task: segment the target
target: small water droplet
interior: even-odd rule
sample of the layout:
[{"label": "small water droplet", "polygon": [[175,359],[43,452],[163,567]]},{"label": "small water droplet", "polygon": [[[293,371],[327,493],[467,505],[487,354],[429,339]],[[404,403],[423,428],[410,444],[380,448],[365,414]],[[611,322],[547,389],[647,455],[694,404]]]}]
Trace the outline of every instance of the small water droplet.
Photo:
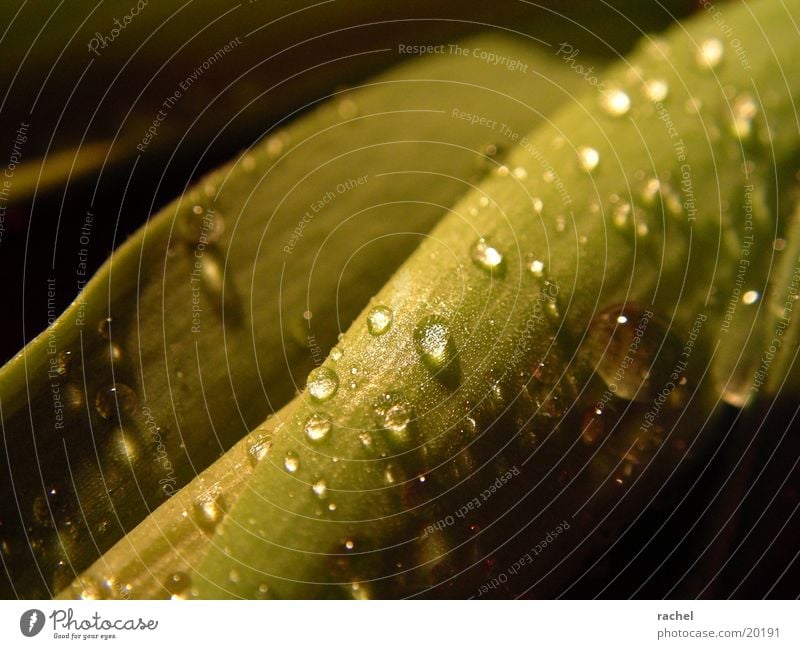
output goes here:
[{"label": "small water droplet", "polygon": [[733,131],[734,135],[741,139],[747,139],[754,133],[754,120],[758,113],[758,107],[755,101],[751,95],[745,93],[736,99],[732,108],[733,116]]},{"label": "small water droplet", "polygon": [[313,413],[308,419],[305,424],[304,429],[306,435],[309,440],[315,443],[321,443],[328,437],[332,429],[332,423],[330,419],[326,414],[320,413]]},{"label": "small water droplet", "polygon": [[342,358],[343,354],[343,351],[338,347],[334,347],[331,351],[330,356],[333,361],[338,361]]},{"label": "small water droplet", "polygon": [[374,336],[379,336],[387,332],[391,327],[393,319],[393,314],[392,310],[385,306],[374,306],[369,312],[367,318],[367,322],[369,333]]},{"label": "small water droplet", "polygon": [[703,41],[701,44],[697,54],[696,61],[701,68],[712,70],[716,68],[721,63],[724,52],[724,47],[721,41],[715,38],[711,38]]},{"label": "small water droplet", "polygon": [[579,158],[584,169],[589,172],[593,171],[598,167],[600,160],[600,156],[598,151],[591,147],[582,147],[578,149]]},{"label": "small water droplet", "polygon": [[514,177],[520,180],[524,180],[528,178],[528,173],[526,169],[522,167],[516,167],[513,171]]},{"label": "small water droplet", "polygon": [[170,575],[165,586],[166,589],[170,594],[172,600],[178,600],[187,599],[188,597],[191,586],[191,577],[184,572],[180,571],[176,571]]},{"label": "small water droplet", "polygon": [[319,479],[313,483],[312,488],[312,492],[320,499],[326,499],[328,491],[327,484],[325,480]]},{"label": "small water droplet", "polygon": [[358,106],[351,98],[344,98],[338,103],[337,112],[342,119],[352,119],[358,115]]},{"label": "small water droplet", "polygon": [[284,467],[286,471],[293,474],[297,472],[300,466],[300,462],[299,458],[297,454],[291,451],[286,453],[284,460]]},{"label": "small water droplet", "polygon": [[631,204],[625,201],[623,201],[615,204],[612,208],[612,220],[615,225],[620,228],[627,226],[632,210]]},{"label": "small water droplet", "polygon": [[535,277],[539,278],[543,277],[545,269],[545,264],[540,260],[535,258],[530,260],[527,267],[530,273]]},{"label": "small water droplet", "polygon": [[384,472],[384,479],[387,484],[391,485],[395,484],[398,480],[398,475],[397,468],[392,464],[388,464]]},{"label": "small water droplet", "polygon": [[99,390],[95,399],[95,407],[97,412],[103,419],[110,420],[116,419],[118,413],[122,416],[130,415],[134,414],[137,403],[137,398],[135,392],[127,385],[121,383],[117,383],[112,386]]},{"label": "small water droplet", "polygon": [[399,432],[405,429],[411,419],[410,408],[407,402],[402,402],[396,403],[386,410],[383,419],[383,424],[387,429]]},{"label": "small water droplet", "polygon": [[60,376],[64,376],[69,373],[72,360],[72,353],[69,351],[62,351],[57,356],[57,361],[56,368],[57,372]]},{"label": "small water droplet", "polygon": [[758,302],[760,298],[760,292],[753,290],[749,290],[743,294],[742,298],[742,302],[746,305],[752,305]]},{"label": "small water droplet", "polygon": [[332,502],[328,504],[328,510],[332,512],[335,511],[336,511],[337,507],[336,503]]},{"label": "small water droplet", "polygon": [[373,445],[373,439],[370,433],[366,432],[359,433],[359,439],[363,447],[367,449],[371,449]]},{"label": "small water droplet", "polygon": [[355,545],[355,542],[351,539],[347,539],[344,544],[345,548],[345,549],[349,551],[354,549]]},{"label": "small water droplet", "polygon": [[471,249],[471,257],[476,266],[488,272],[502,273],[504,267],[504,258],[501,252],[495,247],[485,238],[481,236],[473,245]]},{"label": "small water droplet", "polygon": [[649,100],[655,103],[665,101],[669,94],[669,87],[667,82],[662,79],[650,79],[644,83],[644,94]]},{"label": "small water droplet", "polygon": [[275,135],[268,139],[266,143],[267,153],[271,158],[276,158],[283,152],[284,146],[281,136]]},{"label": "small water droplet", "polygon": [[322,402],[329,400],[336,394],[339,384],[338,375],[332,370],[326,367],[320,367],[311,371],[307,380],[307,387],[312,398],[317,401]]},{"label": "small water droplet", "polygon": [[237,569],[233,568],[229,570],[228,577],[230,583],[237,584],[240,580],[240,575]]},{"label": "small water droplet", "polygon": [[600,100],[600,106],[607,114],[614,117],[618,117],[626,115],[629,111],[631,107],[631,100],[627,93],[618,88],[612,88],[601,93]]}]

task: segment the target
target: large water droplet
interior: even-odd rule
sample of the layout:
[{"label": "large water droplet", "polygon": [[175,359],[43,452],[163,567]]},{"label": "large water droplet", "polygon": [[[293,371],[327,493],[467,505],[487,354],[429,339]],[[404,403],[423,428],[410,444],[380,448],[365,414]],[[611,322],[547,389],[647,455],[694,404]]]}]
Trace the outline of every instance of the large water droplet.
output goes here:
[{"label": "large water droplet", "polygon": [[198,525],[208,532],[213,532],[222,520],[225,513],[224,506],[224,500],[221,494],[217,493],[208,493],[199,497],[193,505],[193,510],[194,518]]},{"label": "large water droplet", "polygon": [[328,491],[327,484],[325,480],[319,479],[312,484],[312,493],[320,499],[326,499]]},{"label": "large water droplet", "polygon": [[326,414],[320,413],[313,413],[308,419],[305,424],[304,429],[306,435],[309,440],[315,443],[321,443],[328,437],[332,429],[332,423],[330,419]]},{"label": "large water droplet", "polygon": [[423,361],[431,368],[437,370],[441,369],[455,356],[455,348],[451,336],[450,328],[444,319],[438,316],[428,316],[421,321],[414,330],[414,338],[417,350]]},{"label": "large water droplet", "polygon": [[271,448],[272,442],[272,435],[265,433],[258,433],[251,442],[248,448],[248,458],[253,466],[265,458]]},{"label": "large water droplet", "polygon": [[309,393],[314,400],[321,402],[329,400],[336,394],[339,384],[339,379],[337,374],[332,370],[326,367],[320,367],[311,371],[307,380],[307,385]]},{"label": "large water droplet", "polygon": [[669,331],[667,326],[652,310],[632,303],[616,305],[603,310],[593,319],[587,334],[587,350],[595,366],[595,370],[617,397],[628,400],[646,402],[654,398],[668,382],[678,360],[679,344]]},{"label": "large water droplet", "polygon": [[379,336],[387,332],[391,327],[393,319],[393,314],[392,310],[385,306],[376,306],[371,309],[367,317],[367,321],[369,333],[374,336]]},{"label": "large water droplet", "polygon": [[504,269],[504,258],[502,253],[485,238],[481,237],[473,244],[471,251],[471,258],[476,266],[487,272],[502,273]]}]

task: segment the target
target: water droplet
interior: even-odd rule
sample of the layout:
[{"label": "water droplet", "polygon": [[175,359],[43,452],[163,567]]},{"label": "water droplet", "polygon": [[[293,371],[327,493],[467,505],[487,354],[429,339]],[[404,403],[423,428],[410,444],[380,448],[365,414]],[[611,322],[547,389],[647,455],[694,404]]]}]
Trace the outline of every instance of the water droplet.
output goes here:
[{"label": "water droplet", "polygon": [[664,322],[649,309],[632,303],[616,305],[603,310],[593,319],[587,334],[587,350],[590,358],[595,364],[595,371],[604,381],[614,395],[625,400],[646,402],[654,398],[667,382],[675,366],[680,346]]},{"label": "water droplet", "polygon": [[582,165],[586,171],[591,172],[595,170],[598,166],[600,161],[600,156],[598,151],[591,147],[582,147],[578,149],[579,157]]},{"label": "water droplet", "polygon": [[265,433],[258,433],[256,437],[252,441],[248,449],[248,457],[251,465],[255,465],[266,457],[272,445],[272,435]]},{"label": "water droplet", "polygon": [[715,38],[710,38],[702,42],[698,51],[696,59],[698,65],[703,68],[713,70],[721,63],[724,52],[724,47],[721,41]]},{"label": "water droplet", "polygon": [[328,437],[332,429],[332,423],[330,419],[326,414],[320,413],[313,413],[308,419],[305,424],[304,429],[306,435],[309,440],[315,443],[321,443]]},{"label": "water droplet", "polygon": [[631,107],[631,100],[627,93],[617,87],[606,91],[601,94],[600,101],[601,108],[610,116],[618,117],[626,115],[629,111]]},{"label": "water droplet", "polygon": [[431,368],[436,370],[441,369],[454,357],[455,351],[448,324],[440,316],[428,316],[421,321],[414,330],[414,338],[417,350],[423,361]]},{"label": "water droplet", "polygon": [[98,331],[102,338],[106,340],[110,340],[111,336],[111,328],[112,318],[108,317],[101,320],[98,325]]},{"label": "water droplet", "polygon": [[369,312],[367,318],[367,322],[369,333],[374,336],[379,336],[387,332],[391,327],[393,319],[393,314],[392,310],[385,306],[374,306]]},{"label": "water droplet", "polygon": [[405,429],[409,422],[411,417],[409,404],[405,402],[401,402],[393,405],[386,410],[383,419],[383,424],[387,429],[395,431],[401,431]]},{"label": "water droplet", "polygon": [[583,418],[582,427],[582,433],[581,438],[584,444],[591,446],[595,446],[601,442],[606,432],[605,428],[604,413],[602,408],[592,407],[586,411]]},{"label": "water droplet", "polygon": [[520,180],[524,180],[528,178],[527,170],[522,167],[516,167],[513,171],[514,177]]},{"label": "water droplet", "polygon": [[498,176],[503,177],[508,176],[509,174],[509,168],[505,165],[501,165],[495,169]]},{"label": "water droplet", "polygon": [[644,83],[644,92],[646,97],[651,101],[655,103],[665,101],[669,94],[669,87],[667,82],[662,79],[650,79]]},{"label": "water droplet", "polygon": [[538,259],[531,259],[528,264],[528,269],[531,274],[535,277],[539,278],[543,277],[545,269],[544,262]]},{"label": "water droplet", "polygon": [[366,432],[359,433],[359,439],[363,447],[367,449],[371,449],[373,445],[373,439],[370,433]]},{"label": "water droplet", "polygon": [[753,290],[749,290],[743,294],[742,298],[742,302],[746,305],[752,305],[759,301],[760,297],[760,292]]},{"label": "water droplet", "polygon": [[328,510],[332,512],[335,511],[336,511],[337,507],[336,503],[331,502],[328,506]]},{"label": "water droplet", "polygon": [[743,94],[736,99],[732,108],[733,116],[733,131],[734,135],[741,139],[746,139],[752,135],[754,131],[754,120],[758,113],[758,107],[752,96],[748,94]]},{"label": "water droplet", "polygon": [[354,549],[355,545],[355,542],[351,539],[347,539],[344,544],[345,548],[345,549],[349,551]]},{"label": "water droplet", "polygon": [[83,577],[79,579],[79,589],[80,587],[79,598],[82,600],[105,600],[107,596],[106,590],[103,584],[95,578],[91,577]]},{"label": "water droplet", "polygon": [[413,442],[412,433],[409,426],[412,416],[412,409],[408,401],[401,392],[389,392],[382,395],[374,405],[375,422],[377,427],[387,432],[387,440],[396,451],[408,448]]},{"label": "water droplet", "polygon": [[297,454],[291,451],[286,453],[284,460],[284,467],[286,471],[293,474],[297,472],[300,466],[300,462],[299,458]]},{"label": "water droplet", "polygon": [[621,228],[627,226],[630,215],[632,211],[632,207],[630,203],[623,201],[615,204],[612,208],[612,221],[616,226]]},{"label": "water droplet", "polygon": [[502,253],[485,238],[481,237],[473,245],[471,249],[471,257],[476,266],[486,271],[500,273],[504,270],[504,259]]},{"label": "water droplet", "polygon": [[58,374],[61,376],[67,375],[70,370],[72,359],[72,353],[69,351],[63,351],[58,354],[57,359],[56,369]]},{"label": "water droplet", "polygon": [[532,200],[532,204],[534,209],[540,216],[544,206],[543,203],[542,199],[538,197],[534,197]]},{"label": "water droplet", "polygon": [[384,472],[384,479],[387,484],[391,485],[395,484],[398,480],[398,475],[397,468],[392,464],[388,464]]},{"label": "water droplet", "polygon": [[237,569],[231,567],[228,574],[228,578],[231,583],[235,584],[239,583],[240,579],[240,575]]},{"label": "water droplet", "polygon": [[343,355],[343,351],[338,347],[334,347],[331,351],[330,356],[333,361],[339,361],[342,357]]},{"label": "water droplet", "polygon": [[773,241],[773,249],[778,252],[783,251],[786,247],[786,243],[785,239],[781,238],[778,238]]},{"label": "water droplet", "polygon": [[134,414],[137,403],[137,398],[135,392],[127,385],[121,383],[117,383],[112,386],[103,389],[98,392],[95,399],[95,406],[96,410],[100,416],[107,420],[112,420],[117,418],[117,414],[124,416]]},{"label": "water droplet", "polygon": [[276,158],[283,152],[284,146],[281,136],[276,135],[269,138],[266,143],[267,153],[271,158]]},{"label": "water droplet", "polygon": [[344,98],[338,103],[337,112],[342,119],[352,119],[358,115],[358,106],[351,98]]},{"label": "water droplet", "polygon": [[313,493],[320,499],[326,499],[328,490],[327,485],[325,480],[320,479],[313,483],[312,488]]},{"label": "water droplet", "polygon": [[188,598],[191,585],[191,577],[184,572],[178,571],[171,574],[165,585],[167,592],[169,592],[172,600],[182,600]]},{"label": "water droplet", "polygon": [[332,370],[326,367],[320,367],[311,371],[307,380],[307,387],[312,398],[317,401],[322,402],[329,400],[336,394],[339,384],[339,380],[337,374]]},{"label": "water droplet", "polygon": [[193,510],[194,518],[199,526],[209,533],[214,531],[223,519],[225,513],[224,508],[224,499],[220,493],[209,492],[199,497],[193,504]]}]

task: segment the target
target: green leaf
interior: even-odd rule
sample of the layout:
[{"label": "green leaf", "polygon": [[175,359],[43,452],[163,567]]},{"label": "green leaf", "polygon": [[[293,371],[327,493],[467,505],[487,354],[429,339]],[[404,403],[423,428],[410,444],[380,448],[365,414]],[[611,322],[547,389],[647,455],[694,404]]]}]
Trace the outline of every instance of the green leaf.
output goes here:
[{"label": "green leaf", "polygon": [[[633,518],[631,513],[663,492],[665,482],[679,488],[681,466],[699,458],[710,444],[719,390],[717,365],[735,343],[724,340],[724,298],[735,286],[750,184],[763,203],[753,211],[760,253],[784,227],[770,191],[794,164],[799,134],[793,108],[800,92],[800,70],[795,63],[797,3],[760,2],[726,9],[725,30],[709,15],[675,29],[666,40],[649,44],[606,79],[604,90],[566,108],[529,138],[509,133],[516,146],[505,173],[493,176],[463,198],[366,308],[323,367],[338,376],[338,391],[323,401],[311,386],[281,413],[269,448],[216,532],[211,547],[193,581],[199,597],[392,597],[423,595],[559,594],[579,557],[608,543]],[[372,308],[391,310],[391,328],[377,337],[368,331]],[[768,269],[754,265],[752,280],[766,284]],[[321,416],[331,424],[325,435],[315,435]],[[629,365],[624,357],[635,341],[636,351]],[[740,51],[724,35],[736,33]]]},{"label": "green leaf", "polygon": [[[294,394],[308,372],[335,343],[338,335],[453,202],[498,162],[483,152],[499,135],[490,129],[452,116],[452,107],[478,115],[490,112],[516,129],[528,128],[584,82],[539,55],[530,41],[491,36],[464,43],[542,65],[521,78],[519,71],[502,70],[475,57],[445,55],[414,61],[355,90],[344,92],[213,174],[154,218],[114,254],[64,315],[0,372],[0,405],[12,475],[3,473],[4,489],[16,488],[19,500],[5,503],[3,537],[11,547],[5,560],[17,591],[33,597],[62,587],[144,517]],[[560,74],[564,82],[558,91],[544,92]],[[24,547],[25,527],[33,549]],[[34,558],[41,572],[28,569]]]}]

